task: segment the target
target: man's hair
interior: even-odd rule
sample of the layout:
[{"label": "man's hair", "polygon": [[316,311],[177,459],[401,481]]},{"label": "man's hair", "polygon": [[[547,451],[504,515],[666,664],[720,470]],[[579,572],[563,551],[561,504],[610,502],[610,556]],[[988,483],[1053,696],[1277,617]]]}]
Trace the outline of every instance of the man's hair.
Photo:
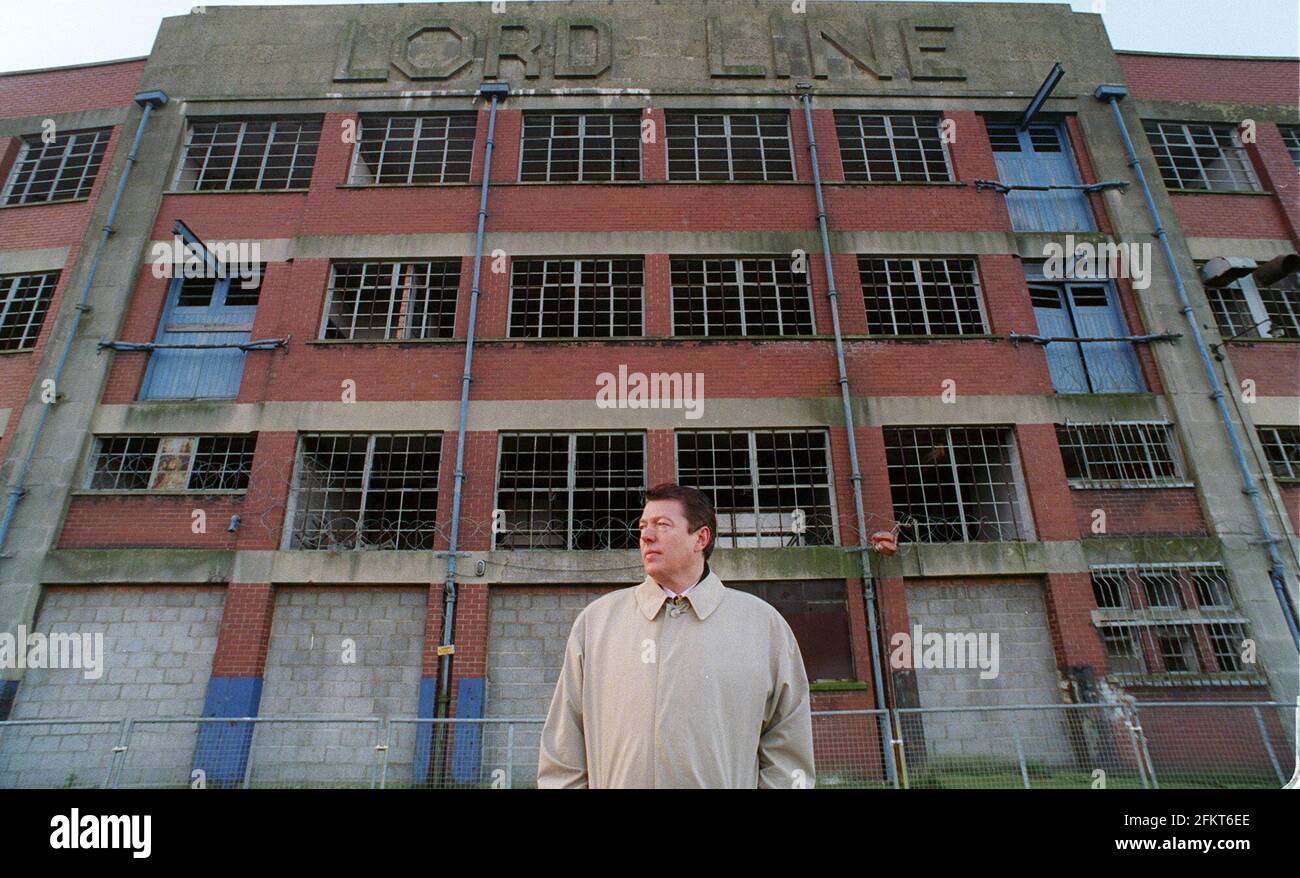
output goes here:
[{"label": "man's hair", "polygon": [[716,540],[717,528],[716,515],[708,496],[698,489],[670,483],[662,483],[646,491],[646,500],[676,500],[681,504],[690,532],[695,532],[704,526],[708,526],[710,534],[709,540],[703,551],[706,562],[711,555]]}]

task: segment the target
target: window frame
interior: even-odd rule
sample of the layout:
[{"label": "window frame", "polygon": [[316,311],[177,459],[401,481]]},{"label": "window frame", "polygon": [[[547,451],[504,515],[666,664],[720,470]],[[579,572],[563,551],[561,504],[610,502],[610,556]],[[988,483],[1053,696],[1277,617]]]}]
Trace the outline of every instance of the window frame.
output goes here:
[{"label": "window frame", "polygon": [[[40,134],[17,137],[21,144],[18,153],[0,190],[0,208],[64,203],[88,200],[104,166],[108,144],[112,137],[112,127],[69,130],[55,136],[55,143],[45,144]],[[94,135],[73,196],[54,197],[79,136]],[[48,197],[37,199],[28,199],[46,150],[63,137],[69,138],[64,145],[54,177],[49,186]],[[25,184],[23,196],[14,201],[19,178],[24,171],[24,162],[33,162]],[[33,150],[40,150],[41,154],[34,160],[28,158]]]},{"label": "window frame", "polygon": [[[187,118],[179,156],[167,194],[196,194],[214,192],[229,194],[256,193],[304,192],[309,190],[319,153],[324,121],[322,116],[275,115],[271,116],[204,117]],[[219,188],[200,186],[211,158],[212,144],[208,144],[202,163],[194,173],[193,185],[186,189],[183,182],[186,175],[186,166],[196,128],[205,125],[214,125],[213,138],[222,124],[238,124],[239,128],[224,186]],[[284,187],[266,188],[261,186],[270,157],[270,149],[281,123],[305,126],[315,124],[315,141],[312,147],[311,165],[306,169],[306,185],[293,186],[296,164],[302,144],[301,129],[295,142]],[[249,125],[269,123],[270,127],[258,166],[257,185],[251,187],[231,188],[240,159],[240,150]]]},{"label": "window frame", "polygon": [[[751,335],[746,325],[745,310],[745,288],[755,286],[744,282],[743,263],[769,263],[774,287],[779,288],[775,280],[780,260],[794,261],[787,255],[749,255],[743,256],[690,254],[670,256],[668,269],[670,338],[679,339],[742,338],[778,338],[787,339],[810,338],[817,336],[816,310],[814,305],[810,272],[798,273],[790,269],[790,275],[795,278],[802,277],[808,306],[809,331],[805,333],[782,333],[778,335]],[[674,263],[697,260],[703,262],[702,271],[707,279],[708,263],[732,263],[734,271],[729,282],[724,276],[715,286],[722,289],[730,285],[740,290],[740,313],[742,328],[742,335],[713,335],[708,332],[708,317],[707,304],[709,297],[705,297],[705,317],[704,334],[682,334],[678,332],[676,319],[678,308],[677,286],[673,282]],[[779,321],[783,330],[785,320],[781,318],[779,295],[777,300]]]},{"label": "window frame", "polygon": [[[741,109],[697,110],[670,108],[665,111],[665,170],[667,183],[725,183],[756,184],[778,182],[799,182],[798,170],[795,158],[789,110],[776,109]],[[737,179],[735,173],[735,151],[732,118],[751,115],[755,122],[762,175],[761,179]],[[699,119],[708,116],[722,117],[723,131],[721,136],[725,143],[727,170],[727,177],[701,177]],[[790,168],[790,177],[774,177],[769,172],[762,125],[764,116],[781,116]],[[673,172],[671,129],[675,123],[674,117],[690,114],[691,120],[691,149],[693,173],[691,177],[675,176]]]},{"label": "window frame", "polygon": [[[350,187],[413,187],[458,185],[471,183],[477,138],[477,113],[472,111],[449,111],[438,113],[373,113],[359,114],[357,121],[357,133],[344,184]],[[411,141],[412,147],[405,182],[384,182],[379,179],[383,172],[383,164],[394,120],[415,120],[415,127]],[[445,120],[446,133],[444,138],[438,181],[414,181],[419,153],[418,146],[426,122],[431,119]],[[367,130],[367,123],[373,124],[380,121],[384,123],[377,168],[373,173],[374,183],[356,180],[358,167],[362,162],[362,148]],[[464,173],[464,179],[447,180],[447,167],[454,140],[452,135],[455,122],[464,120],[470,123],[467,127],[470,132],[468,161]]]},{"label": "window frame", "polygon": [[[641,134],[641,115],[637,110],[601,109],[585,109],[569,111],[526,111],[523,115],[520,132],[518,166],[516,179],[521,183],[549,183],[562,185],[631,183],[644,181],[644,152]],[[586,131],[588,117],[607,116],[610,120],[610,179],[584,179],[584,157],[587,141]],[[579,131],[577,135],[577,176],[573,179],[555,179],[552,173],[552,158],[555,135],[555,120],[556,116],[574,116],[578,118]],[[549,122],[546,139],[545,179],[525,179],[525,168],[529,120],[543,118]],[[636,131],[636,177],[622,179],[618,177],[617,166],[619,162],[617,123],[621,115],[633,121]]]},{"label": "window frame", "polygon": [[[460,257],[435,257],[427,259],[389,259],[367,260],[343,259],[330,261],[323,307],[316,340],[331,342],[349,342],[379,344],[454,339],[458,314],[463,265]],[[341,266],[360,266],[364,282],[366,269],[377,265],[376,277],[385,269],[391,269],[391,278],[386,288],[390,295],[384,338],[355,338],[356,323],[362,301],[360,295],[351,311],[350,335],[343,338],[332,338],[327,336],[332,307],[337,289],[337,269]],[[433,266],[443,264],[444,274],[453,266],[456,273],[456,286],[452,294],[451,322],[445,327],[439,327],[437,334],[416,336],[411,334],[414,310],[410,278],[416,266],[430,266],[429,276],[433,275]],[[396,318],[401,334],[393,335],[389,328]],[[431,310],[425,307],[426,320]]]},{"label": "window frame", "polygon": [[[643,256],[565,256],[557,257],[520,255],[512,258],[507,299],[506,328],[506,337],[517,339],[534,339],[553,338],[583,340],[632,339],[645,338],[646,298],[645,261]],[[540,331],[546,327],[539,321],[537,334],[514,334],[514,322],[516,299],[516,266],[539,261],[543,266],[543,281],[541,289],[564,289],[560,284],[547,284],[545,278],[551,270],[550,263],[559,263],[561,272],[565,263],[574,263],[574,283],[572,288],[573,306],[573,335],[545,335]],[[582,271],[584,264],[609,263],[608,270],[612,275],[615,271],[615,262],[634,262],[640,271],[638,332],[621,336],[613,331],[616,313],[614,291],[617,287],[611,283],[609,289],[610,334],[586,335],[578,333],[581,327]]]},{"label": "window frame", "polygon": [[[0,274],[0,354],[20,353],[34,351],[44,329],[62,273],[59,269],[11,274]],[[40,279],[37,294],[33,300],[35,304],[27,316],[19,345],[15,347],[4,347],[3,330],[13,308],[23,279]],[[14,327],[18,326],[15,318]]]},{"label": "window frame", "polygon": [[[1167,189],[1171,191],[1206,192],[1264,192],[1260,178],[1241,139],[1239,130],[1229,123],[1154,119],[1143,119],[1143,129],[1156,162],[1156,166]],[[1208,146],[1193,139],[1193,128],[1204,129],[1209,132],[1232,185],[1216,185],[1206,167],[1199,150]],[[1196,174],[1204,185],[1198,186],[1187,185],[1191,169],[1179,166],[1173,154],[1174,147],[1190,151]],[[1182,139],[1177,145],[1169,140],[1170,131],[1177,131]],[[1225,134],[1232,142],[1226,148],[1222,140]],[[1153,138],[1157,132],[1159,136],[1159,143]]]},{"label": "window frame", "polygon": [[[1268,468],[1275,481],[1281,484],[1293,484],[1300,483],[1300,427],[1289,425],[1274,426],[1268,425],[1261,425],[1256,428]],[[1294,431],[1298,443],[1294,446],[1283,440],[1283,431]],[[1285,473],[1279,472],[1279,468],[1284,469]],[[1275,454],[1270,454],[1271,449]]]},{"label": "window frame", "polygon": [[782,516],[782,511],[761,508],[759,501],[760,491],[765,488],[770,490],[773,486],[760,483],[757,435],[803,434],[821,434],[826,464],[824,484],[806,484],[800,487],[812,491],[826,489],[829,510],[831,543],[804,542],[801,536],[792,546],[840,545],[840,537],[835,475],[829,429],[813,428],[762,428],[673,430],[674,477],[679,484],[683,484],[681,472],[681,437],[686,434],[694,435],[713,434],[746,435],[748,471],[750,477],[749,488],[753,501],[754,528],[760,532],[752,536],[742,535],[741,539],[752,539],[758,543],[754,546],[734,546],[735,534],[729,534],[727,538],[734,543],[723,547],[723,527],[719,516],[718,532],[715,536],[715,548],[788,548],[791,544],[773,546],[765,545],[764,541],[769,539],[784,540],[792,533],[784,530],[771,534],[762,531],[761,524],[765,517]]},{"label": "window frame", "polygon": [[[259,431],[245,433],[157,434],[120,434],[116,433],[96,434],[92,437],[92,446],[80,484],[80,492],[113,495],[124,494],[158,496],[191,495],[196,496],[229,495],[243,495],[248,492],[258,443]],[[188,440],[192,440],[185,472],[185,489],[96,487],[95,482],[99,473],[99,462],[104,455],[103,444],[106,440],[152,440],[156,441],[146,485],[153,485],[157,479],[163,458],[176,456],[165,448],[167,440]],[[247,455],[249,468],[245,476],[245,486],[241,488],[203,488],[190,486],[196,472],[195,467],[202,453],[201,446],[205,440],[217,440],[222,439],[242,439],[250,445],[243,454]],[[234,477],[239,478],[239,470]]]},{"label": "window frame", "polygon": [[[860,184],[899,183],[913,185],[922,185],[957,182],[950,151],[942,135],[943,114],[930,112],[836,110],[834,117],[842,167],[844,171],[844,182]],[[891,179],[872,179],[867,136],[862,121],[868,118],[883,119],[885,131],[883,138],[888,145],[895,174]],[[908,118],[917,132],[916,140],[922,156],[920,162],[924,170],[924,179],[905,179],[900,166],[898,144],[900,137],[894,133],[894,119]],[[943,179],[932,178],[926,155],[926,145],[920,133],[922,121],[933,121],[936,140],[946,173]],[[849,161],[842,132],[849,126],[842,123],[850,123],[857,131],[856,143],[861,152],[864,178],[848,170]]]},{"label": "window frame", "polygon": [[[989,322],[979,270],[978,260],[974,257],[932,257],[890,256],[870,254],[858,254],[858,269],[869,336],[883,339],[917,337],[948,339],[984,336],[989,334]],[[922,336],[897,332],[898,324],[896,303],[899,299],[893,293],[894,286],[887,281],[886,294],[889,305],[889,320],[896,332],[877,334],[871,331],[872,311],[868,305],[867,264],[873,261],[884,262],[884,271],[889,275],[891,263],[910,263],[910,279],[916,286],[919,306],[926,331]],[[930,309],[927,305],[927,287],[922,278],[922,262],[943,264],[949,290],[954,292],[957,286],[952,280],[954,262],[961,269],[962,264],[969,263],[973,298],[980,322],[978,330],[970,332],[940,333],[933,332]],[[955,320],[961,325],[961,311],[955,295],[950,295]],[[880,295],[873,293],[874,300],[879,301]],[[908,292],[904,286],[903,294]],[[904,304],[909,300],[901,299]]]},{"label": "window frame", "polygon": [[[1231,283],[1216,287],[1202,286],[1217,329],[1223,341],[1268,340],[1292,342],[1300,341],[1300,276],[1294,275],[1282,279],[1291,286],[1273,285],[1261,288],[1251,274],[1240,277]],[[1252,326],[1226,336],[1224,323],[1234,324],[1234,315],[1228,312],[1234,303],[1226,300],[1223,293],[1234,290],[1240,297],[1237,302],[1244,304],[1247,314],[1252,320]],[[1290,293],[1290,299],[1284,296],[1277,297],[1277,301],[1286,309],[1281,315],[1285,320],[1278,320],[1278,314],[1270,310],[1273,298],[1269,297],[1267,301],[1263,291]],[[1291,323],[1294,334],[1274,334],[1274,321],[1281,323],[1287,321]]]}]

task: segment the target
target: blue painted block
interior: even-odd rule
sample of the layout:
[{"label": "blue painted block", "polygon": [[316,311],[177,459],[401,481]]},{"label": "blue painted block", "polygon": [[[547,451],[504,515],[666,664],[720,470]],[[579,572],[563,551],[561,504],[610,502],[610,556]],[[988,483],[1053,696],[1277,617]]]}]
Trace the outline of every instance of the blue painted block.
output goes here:
[{"label": "blue painted block", "polygon": [[[242,786],[254,729],[253,723],[204,723],[200,724],[192,768],[204,770],[208,787]],[[203,712],[203,717],[257,717],[263,682],[261,677],[214,677],[209,679]]]},{"label": "blue painted block", "polygon": [[[430,783],[431,749],[434,723],[416,724],[416,737],[412,781],[417,787]],[[424,719],[434,718],[435,713],[437,690],[437,676],[424,676],[420,681],[418,696],[417,717]]]},{"label": "blue painted block", "polygon": [[[457,784],[474,784],[479,781],[482,750],[482,724],[470,723],[456,726],[452,755],[452,781]],[[460,680],[457,692],[457,704],[456,717],[461,718],[482,718],[484,713],[485,691],[485,678],[473,677]]]}]

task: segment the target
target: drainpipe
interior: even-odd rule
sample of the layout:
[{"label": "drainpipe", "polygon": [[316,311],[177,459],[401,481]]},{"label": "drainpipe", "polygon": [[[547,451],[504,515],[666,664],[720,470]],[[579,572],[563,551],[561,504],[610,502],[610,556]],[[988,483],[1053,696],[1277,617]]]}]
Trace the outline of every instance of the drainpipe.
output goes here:
[{"label": "drainpipe", "polygon": [[1248,496],[1270,560],[1269,576],[1294,643],[1300,650],[1300,629],[1297,625],[1296,613],[1285,590],[1285,568],[1261,500],[1261,493],[1247,462],[1241,440],[1227,407],[1225,393],[1212,364],[1211,357],[1195,317],[1184,283],[1146,179],[1119,107],[1119,101],[1128,95],[1127,87],[1121,85],[1100,85],[1095,92],[1096,99],[1109,103],[1124,143],[1129,165],[1135,173],[1165,258],[1170,267],[1182,312],[1187,321],[1212,392],[1210,396],[1214,400],[1230,442],[1243,487],[1243,492]]},{"label": "drainpipe", "polygon": [[[88,304],[89,294],[111,235],[118,210],[137,158],[139,148],[145,131],[154,109],[167,103],[167,95],[159,90],[138,93],[133,100],[144,109],[112,201],[75,310],[72,323],[53,375],[57,401],[58,384],[71,352],[83,314],[89,310]],[[3,550],[18,502],[26,492],[25,483],[49,413],[54,403],[42,404],[38,421],[27,451],[19,468],[17,476],[9,491],[3,516],[0,520],[0,558],[4,557]]]},{"label": "drainpipe", "polygon": [[[815,189],[819,228],[833,327],[843,416],[847,430],[849,456],[858,534],[857,553],[861,561],[863,596],[867,614],[872,662],[874,699],[877,710],[885,709],[885,691],[883,683],[874,579],[870,567],[870,549],[867,537],[862,489],[850,395],[838,310],[838,296],[831,259],[831,252],[809,93],[807,84],[800,84]],[[887,715],[881,713],[880,720],[883,759],[890,784],[896,783],[890,730]]]},{"label": "drainpipe", "polygon": [[[474,256],[471,297],[459,413],[451,530],[444,593],[443,627],[441,644],[445,647],[452,646],[456,600],[455,582],[463,479],[464,450],[477,305],[480,292],[480,278],[495,123],[498,101],[509,94],[509,84],[505,82],[485,82],[480,85],[479,94],[491,98],[488,129],[485,147]],[[439,657],[439,680],[435,716],[444,717],[448,714],[449,702],[451,653],[443,650]]]}]

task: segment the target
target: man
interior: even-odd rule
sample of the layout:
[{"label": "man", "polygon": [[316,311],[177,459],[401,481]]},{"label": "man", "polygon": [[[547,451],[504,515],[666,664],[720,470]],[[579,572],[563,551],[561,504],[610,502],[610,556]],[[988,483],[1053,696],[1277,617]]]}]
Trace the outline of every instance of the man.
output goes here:
[{"label": "man", "polygon": [[801,654],[790,627],[771,604],[744,592],[727,588],[706,564],[715,542],[716,517],[706,495],[695,489],[666,483],[649,490],[640,523],[640,547],[646,578],[641,584],[604,595],[585,607],[574,622],[540,742],[538,788],[719,788],[809,788],[813,786],[813,751],[809,688]]}]

